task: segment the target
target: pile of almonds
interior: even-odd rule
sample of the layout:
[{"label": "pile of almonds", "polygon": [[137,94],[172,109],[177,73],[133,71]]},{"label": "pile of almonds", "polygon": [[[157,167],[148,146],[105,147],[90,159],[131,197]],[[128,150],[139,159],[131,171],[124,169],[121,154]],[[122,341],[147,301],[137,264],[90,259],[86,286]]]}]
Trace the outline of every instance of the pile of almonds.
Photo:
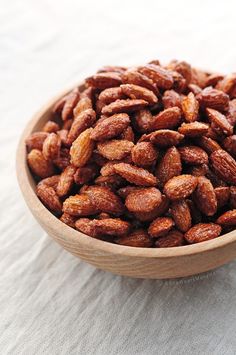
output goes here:
[{"label": "pile of almonds", "polygon": [[76,88],[55,104],[50,119],[39,132],[35,132],[26,140],[28,164],[37,182],[36,193],[45,206],[64,223],[92,237],[123,245],[139,247],[172,247],[201,242],[218,237],[234,229],[236,225],[236,138],[234,131],[236,120],[236,73],[226,76],[216,73],[209,73],[193,68],[185,62],[175,60],[164,66],[157,59],[143,66],[128,68],[113,66],[105,67],[96,74],[86,79],[83,91]]}]

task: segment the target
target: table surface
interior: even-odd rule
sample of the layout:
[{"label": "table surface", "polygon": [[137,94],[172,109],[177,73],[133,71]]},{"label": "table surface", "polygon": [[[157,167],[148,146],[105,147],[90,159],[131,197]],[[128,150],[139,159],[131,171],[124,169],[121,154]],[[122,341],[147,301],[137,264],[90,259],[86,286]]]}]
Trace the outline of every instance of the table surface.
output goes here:
[{"label": "table surface", "polygon": [[0,0],[0,114],[0,217],[0,354],[12,354],[56,354],[128,354],[236,354],[235,328],[236,324],[236,261],[214,271],[203,275],[180,280],[140,280],[116,276],[96,269],[75,258],[52,241],[36,222],[26,207],[18,187],[15,175],[15,150],[21,131],[34,112],[50,98],[65,88],[72,85],[105,64],[129,65],[143,63],[157,58],[164,62],[174,58],[183,59],[199,67],[225,72],[235,71],[236,67],[235,35],[236,31],[235,10],[235,1],[219,2],[206,0],[202,3],[179,0],[175,2],[157,1],[106,1],[36,0],[10,1]]}]

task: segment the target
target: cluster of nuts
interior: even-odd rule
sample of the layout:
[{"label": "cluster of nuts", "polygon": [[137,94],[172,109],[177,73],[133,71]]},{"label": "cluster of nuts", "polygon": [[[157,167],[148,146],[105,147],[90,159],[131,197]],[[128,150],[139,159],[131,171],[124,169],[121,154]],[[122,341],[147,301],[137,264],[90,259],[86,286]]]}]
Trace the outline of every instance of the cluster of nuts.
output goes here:
[{"label": "cluster of nuts", "polygon": [[194,68],[185,62],[173,61],[164,66],[155,60],[143,66],[128,68],[114,66],[105,67],[96,74],[86,79],[83,91],[76,88],[56,103],[51,114],[51,118],[44,126],[40,132],[35,132],[26,140],[28,164],[37,182],[36,193],[46,207],[68,225],[92,237],[123,245],[141,247],[171,247],[200,242],[215,238],[236,228],[236,137],[234,130],[236,119],[236,74],[226,75],[208,73]]}]

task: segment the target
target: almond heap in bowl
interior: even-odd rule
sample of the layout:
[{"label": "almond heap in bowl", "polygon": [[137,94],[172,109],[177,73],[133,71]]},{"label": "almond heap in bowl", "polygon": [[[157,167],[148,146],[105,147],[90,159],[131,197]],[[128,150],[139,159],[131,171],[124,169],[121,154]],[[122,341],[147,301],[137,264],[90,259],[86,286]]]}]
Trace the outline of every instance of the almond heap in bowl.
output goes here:
[{"label": "almond heap in bowl", "polygon": [[96,74],[86,79],[83,91],[76,88],[56,103],[51,114],[51,120],[47,122],[40,132],[33,133],[26,141],[28,164],[37,182],[36,193],[44,205],[64,223],[91,237],[127,246],[144,247],[172,247],[202,242],[222,235],[234,229],[236,224],[236,138],[234,131],[236,120],[236,74],[224,76],[216,73],[212,74],[193,68],[185,62],[173,61],[164,66],[156,60],[142,66],[129,68],[117,67],[105,67]]}]

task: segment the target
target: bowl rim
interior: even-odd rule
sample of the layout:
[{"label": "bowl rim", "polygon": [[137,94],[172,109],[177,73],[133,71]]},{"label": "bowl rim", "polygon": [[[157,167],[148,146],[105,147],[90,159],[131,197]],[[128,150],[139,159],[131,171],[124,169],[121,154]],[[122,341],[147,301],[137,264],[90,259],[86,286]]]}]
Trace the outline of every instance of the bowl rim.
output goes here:
[{"label": "bowl rim", "polygon": [[65,240],[69,239],[73,243],[78,243],[83,244],[84,247],[107,253],[133,257],[154,258],[167,258],[187,256],[206,252],[220,248],[235,243],[236,239],[236,235],[235,230],[214,239],[196,244],[167,248],[150,248],[134,247],[115,244],[90,237],[85,234],[75,230],[62,222],[49,211],[42,203],[37,196],[30,182],[30,177],[32,176],[28,168],[26,160],[26,153],[25,140],[34,130],[37,123],[44,114],[52,107],[55,102],[77,86],[82,88],[83,82],[78,83],[80,84],[74,85],[66,90],[64,90],[59,94],[47,102],[39,111],[34,114],[32,118],[27,124],[21,135],[16,152],[16,172],[18,183],[24,198],[30,210],[35,217],[37,216],[42,221],[42,225],[46,224],[46,220],[50,225],[50,229],[55,235],[58,234]]}]

